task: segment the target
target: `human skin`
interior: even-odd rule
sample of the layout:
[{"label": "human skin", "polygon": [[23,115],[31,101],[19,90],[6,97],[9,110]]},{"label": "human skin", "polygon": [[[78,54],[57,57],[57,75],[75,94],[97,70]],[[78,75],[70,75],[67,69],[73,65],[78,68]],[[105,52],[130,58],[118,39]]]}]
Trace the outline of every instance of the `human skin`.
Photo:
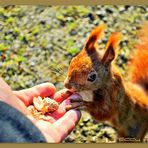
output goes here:
[{"label": "human skin", "polygon": [[[49,83],[45,83],[34,86],[34,87],[18,91],[12,91],[11,89],[1,77],[0,79],[0,101],[2,101],[12,106],[21,112],[32,121],[37,128],[39,128],[42,133],[47,141],[47,142],[52,143],[60,143],[75,127],[79,120],[81,116],[80,112],[77,110],[72,110],[66,111],[65,107],[70,104],[70,100],[75,98],[79,99],[81,97],[77,94],[72,94],[66,89],[61,90],[57,93],[55,87],[53,84]],[[50,97],[54,99],[60,104],[58,110],[54,112],[50,115],[51,120],[49,121],[40,120],[36,119],[30,114],[28,114],[26,110],[28,106],[32,104],[33,100],[33,98],[38,96],[45,97]]]}]

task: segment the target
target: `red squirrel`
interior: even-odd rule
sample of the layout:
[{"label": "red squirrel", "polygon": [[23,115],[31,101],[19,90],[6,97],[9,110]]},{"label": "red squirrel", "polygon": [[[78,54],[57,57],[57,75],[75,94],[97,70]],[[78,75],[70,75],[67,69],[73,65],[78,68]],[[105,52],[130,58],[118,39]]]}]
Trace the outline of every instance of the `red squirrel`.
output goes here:
[{"label": "red squirrel", "polygon": [[119,71],[113,62],[117,54],[117,50],[121,39],[121,34],[117,32],[112,33],[107,43],[104,51],[100,50],[97,42],[101,37],[105,28],[103,24],[94,29],[86,41],[83,48],[76,56],[72,58],[68,70],[67,78],[65,80],[65,87],[74,92],[78,93],[82,96],[82,100],[72,100],[72,108],[83,108],[91,114],[96,120],[101,121],[110,121],[113,127],[117,129],[118,138],[134,138],[138,139],[142,141],[145,135],[148,130],[148,25],[144,26],[140,36],[140,42],[136,45],[134,50],[130,53],[134,56],[133,57],[128,65],[129,71],[130,81],[127,82],[121,75]]}]

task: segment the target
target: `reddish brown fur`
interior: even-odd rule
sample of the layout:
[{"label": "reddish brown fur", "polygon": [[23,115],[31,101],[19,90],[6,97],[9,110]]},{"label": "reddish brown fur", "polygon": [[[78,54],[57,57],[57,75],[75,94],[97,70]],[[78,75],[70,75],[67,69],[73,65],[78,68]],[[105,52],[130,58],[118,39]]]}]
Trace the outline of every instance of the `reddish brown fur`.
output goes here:
[{"label": "reddish brown fur", "polygon": [[133,51],[131,61],[129,64],[130,76],[130,78],[133,83],[137,83],[143,86],[148,93],[148,24],[145,24],[140,32],[139,37],[139,43],[135,46],[136,50]]},{"label": "reddish brown fur", "polygon": [[[148,47],[148,39],[143,36],[142,35],[141,40],[144,40],[144,44],[138,44],[137,49],[134,54],[135,59],[131,61],[130,68],[132,72],[131,76],[132,78],[132,82],[125,82],[118,70],[111,62],[115,58],[117,45],[119,44],[120,35],[116,33],[112,35],[107,44],[105,52],[102,56],[95,45],[96,39],[91,37],[96,35],[97,31],[92,31],[92,32],[86,43],[87,44],[79,54],[75,57],[72,60],[69,67],[68,74],[65,86],[70,89],[72,88],[77,91],[86,90],[92,90],[93,94],[93,101],[89,102],[83,101],[83,105],[85,106],[87,111],[95,118],[100,121],[104,121],[107,120],[111,121],[112,125],[118,130],[118,137],[131,137],[138,138],[142,140],[144,136],[148,129],[148,96],[143,88],[139,85],[133,83],[133,82],[142,84],[146,82],[148,83],[148,54],[146,51]],[[87,82],[87,77],[91,72],[92,69],[96,71],[98,78],[94,83]],[[96,81],[100,84],[95,84]],[[146,27],[147,32],[148,31],[148,27]],[[94,39],[95,41],[91,40]]]},{"label": "reddish brown fur", "polygon": [[99,26],[94,29],[91,33],[91,34],[85,44],[85,48],[88,49],[92,49],[94,46],[97,40],[100,39],[103,33],[105,26],[104,24],[103,24]]}]

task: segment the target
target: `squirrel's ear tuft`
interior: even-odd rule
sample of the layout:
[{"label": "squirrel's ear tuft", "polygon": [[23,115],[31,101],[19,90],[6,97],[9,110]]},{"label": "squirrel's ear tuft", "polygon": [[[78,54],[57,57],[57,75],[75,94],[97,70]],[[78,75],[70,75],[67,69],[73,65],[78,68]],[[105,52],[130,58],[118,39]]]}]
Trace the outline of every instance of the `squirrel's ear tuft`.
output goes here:
[{"label": "squirrel's ear tuft", "polygon": [[115,55],[115,50],[116,50],[121,40],[122,36],[122,34],[118,32],[115,32],[114,34],[113,32],[109,39],[107,43],[105,53],[102,59],[102,63],[108,64],[112,62],[112,61],[115,57],[116,53]]},{"label": "squirrel's ear tuft", "polygon": [[89,49],[87,50],[92,49],[93,49],[96,42],[99,38],[101,38],[102,35],[104,30],[105,26],[106,25],[102,24],[100,25],[93,30],[87,40],[85,44],[85,49]]}]

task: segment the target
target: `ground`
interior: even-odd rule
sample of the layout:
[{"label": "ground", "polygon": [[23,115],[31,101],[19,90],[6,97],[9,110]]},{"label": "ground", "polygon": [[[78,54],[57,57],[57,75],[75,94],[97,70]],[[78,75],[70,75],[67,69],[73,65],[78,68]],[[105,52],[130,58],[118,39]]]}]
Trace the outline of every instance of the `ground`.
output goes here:
[{"label": "ground", "polygon": [[[63,88],[63,82],[66,76],[68,65],[72,57],[82,49],[85,40],[89,34],[92,28],[102,23],[106,23],[106,34],[101,41],[98,42],[101,48],[104,48],[104,44],[111,33],[112,32],[117,31],[122,32],[123,38],[120,47],[119,56],[117,57],[116,64],[123,75],[126,75],[127,69],[126,65],[131,54],[137,39],[136,35],[141,26],[148,18],[148,7],[144,6],[125,6],[100,5],[96,6],[25,6],[0,6],[0,29],[1,33],[0,38],[0,74],[14,90],[19,90],[25,88],[31,87],[37,84],[48,81],[52,82],[57,87],[57,91]],[[105,142],[114,140],[116,135],[115,130],[106,123],[97,123],[88,113],[84,113],[79,123],[70,135],[66,138],[64,142],[80,143]]]}]

